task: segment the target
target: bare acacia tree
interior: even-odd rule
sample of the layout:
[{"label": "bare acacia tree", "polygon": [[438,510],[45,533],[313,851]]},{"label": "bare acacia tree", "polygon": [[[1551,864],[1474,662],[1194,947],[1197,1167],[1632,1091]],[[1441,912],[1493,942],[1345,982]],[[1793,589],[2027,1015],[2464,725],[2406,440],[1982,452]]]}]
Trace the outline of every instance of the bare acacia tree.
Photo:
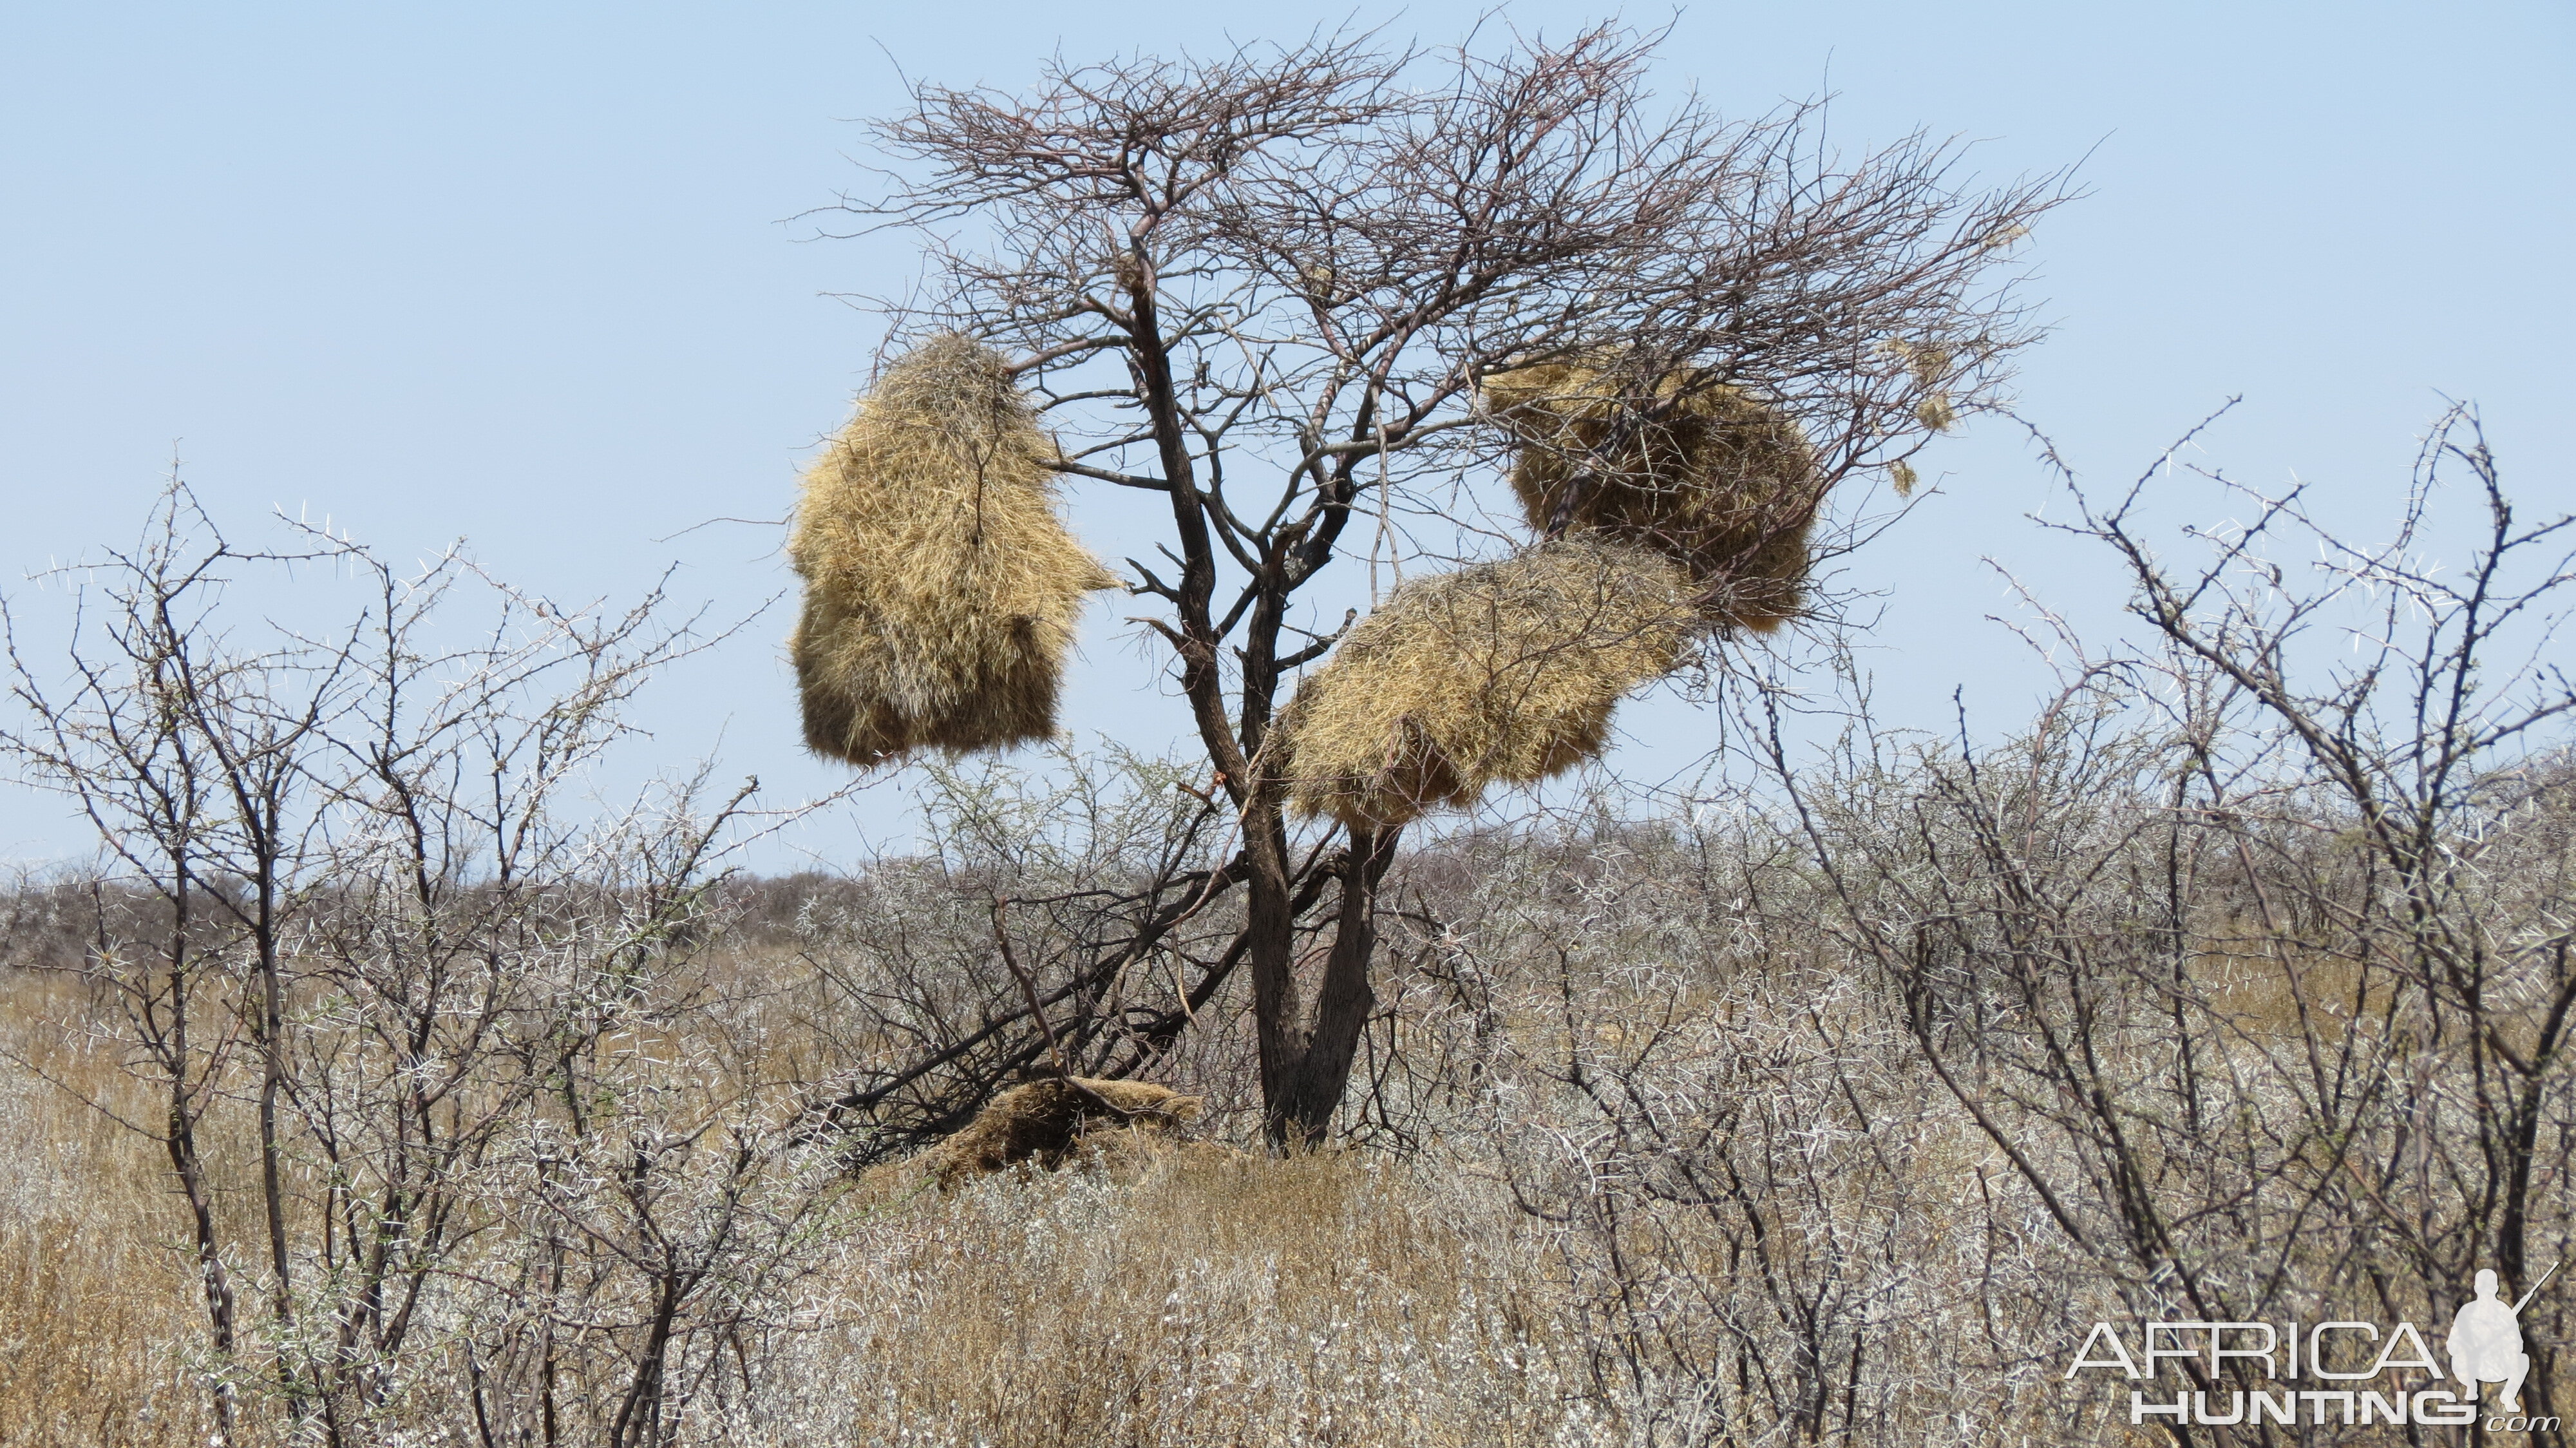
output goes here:
[{"label": "bare acacia tree", "polygon": [[[430,1401],[469,1410],[483,1443],[524,1423],[519,1441],[665,1444],[697,1391],[725,1374],[717,1341],[750,1329],[816,1198],[767,1098],[724,1077],[711,1051],[688,1061],[700,1098],[683,1110],[664,1063],[635,1044],[684,1014],[731,1005],[692,964],[724,923],[712,902],[751,823],[750,786],[713,796],[704,771],[657,785],[631,808],[584,810],[581,799],[639,687],[709,636],[665,621],[658,591],[625,612],[570,611],[495,585],[495,618],[455,642],[451,596],[485,580],[455,551],[407,574],[351,541],[301,527],[282,551],[231,544],[174,479],[139,544],[63,575],[81,615],[56,659],[25,646],[3,599],[11,717],[0,721],[0,758],[80,810],[97,830],[103,858],[82,885],[85,955],[60,962],[95,988],[127,1069],[150,1088],[153,1114],[33,1067],[156,1141],[168,1157],[204,1298],[213,1430],[227,1444],[281,1425],[300,1442],[369,1443]],[[244,622],[227,590],[295,567],[356,582],[358,607],[330,633]],[[255,1122],[256,1167],[234,1159],[243,1115]],[[734,1038],[727,1059],[750,1059],[761,1042]]]},{"label": "bare acacia tree", "polygon": [[[290,553],[250,551],[193,536],[208,525],[189,494],[173,485],[137,547],[107,554],[97,614],[81,618],[68,680],[53,685],[20,654],[14,626],[8,628],[13,701],[21,718],[0,731],[0,751],[25,766],[34,782],[65,794],[96,829],[121,891],[93,881],[89,950],[94,976],[113,990],[138,1061],[165,1095],[161,1120],[142,1127],[164,1147],[188,1213],[216,1354],[232,1356],[243,1333],[235,1274],[225,1264],[202,1126],[219,1097],[229,1061],[247,1050],[256,1055],[260,1198],[269,1274],[268,1310],[281,1333],[294,1330],[297,1304],[281,1169],[280,1098],[285,1086],[283,952],[310,893],[303,868],[321,829],[308,778],[325,723],[346,707],[354,641],[239,647],[216,622],[214,602],[239,570],[337,560],[345,550],[326,537]],[[239,1409],[231,1382],[217,1379],[217,1426],[229,1435]],[[281,1352],[272,1365],[280,1388],[300,1401],[297,1364]]]},{"label": "bare acacia tree", "polygon": [[[1887,985],[1919,1061],[1988,1141],[2082,1271],[2074,1294],[2115,1290],[2142,1319],[2447,1320],[2483,1267],[2524,1291],[2567,1254],[2576,993],[2566,737],[2576,689],[2554,657],[2576,585],[2575,519],[2517,510],[2472,413],[2462,407],[2431,429],[2392,538],[2370,546],[2337,535],[2298,489],[2270,496],[2217,475],[2240,521],[2195,531],[2201,554],[2154,547],[2145,514],[2161,467],[2109,500],[2078,487],[2067,533],[2120,559],[2145,643],[2103,650],[2055,626],[2067,683],[2031,734],[1993,746],[1910,744],[1862,725],[1823,768],[1797,766],[1779,728],[1754,727],[1832,899],[1810,905],[1840,946]],[[2523,1393],[2535,1442],[2564,1442],[2554,1370],[2569,1308],[2544,1296],[2523,1320],[2533,1367]],[[2176,1442],[2287,1442],[2287,1433],[2202,1419],[2165,1429]],[[2218,1395],[2268,1384],[2194,1363],[2186,1386]]]},{"label": "bare acacia tree", "polygon": [[[1338,34],[1200,60],[1051,64],[1026,95],[915,85],[909,110],[875,128],[898,168],[848,210],[923,237],[930,278],[919,297],[889,305],[897,341],[955,328],[1009,351],[1057,431],[1069,478],[1164,495],[1172,514],[1162,562],[1131,562],[1221,791],[1236,813],[1240,855],[1208,887],[1247,892],[1241,952],[1252,973],[1268,1131],[1275,1142],[1318,1139],[1329,1127],[1372,1005],[1375,895],[1397,850],[1396,830],[1365,831],[1301,852],[1284,813],[1285,766],[1266,745],[1295,670],[1328,654],[1340,633],[1298,595],[1365,542],[1372,564],[1421,523],[1471,527],[1476,511],[1459,484],[1494,464],[1506,443],[1476,404],[1482,376],[1547,360],[1613,358],[1631,430],[1677,402],[1666,379],[1743,389],[1795,417],[1818,450],[1814,498],[1854,473],[1901,464],[1935,428],[1988,402],[2031,332],[1994,267],[2063,191],[2055,177],[1977,193],[1959,186],[1957,148],[1916,137],[1850,161],[1825,149],[1820,105],[1727,122],[1695,98],[1657,105],[1646,84],[1657,38],[1603,25],[1570,39],[1435,55]],[[1317,969],[1301,970],[1298,915],[1308,902],[1330,922]],[[1576,469],[1615,467],[1620,428]]]}]

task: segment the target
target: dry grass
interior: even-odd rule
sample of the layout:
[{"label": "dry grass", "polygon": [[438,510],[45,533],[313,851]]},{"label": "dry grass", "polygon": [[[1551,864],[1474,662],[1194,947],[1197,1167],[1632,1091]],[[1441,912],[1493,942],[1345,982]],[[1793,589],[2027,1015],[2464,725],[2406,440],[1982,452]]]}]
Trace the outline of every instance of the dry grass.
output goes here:
[{"label": "dry grass", "polygon": [[1800,611],[1809,563],[1809,538],[1821,494],[1813,452],[1793,421],[1737,389],[1680,376],[1660,380],[1643,399],[1623,400],[1621,389],[1632,384],[1612,371],[1571,362],[1517,368],[1486,379],[1485,403],[1522,445],[1509,480],[1531,527],[1543,536],[1577,477],[1587,481],[1571,513],[1570,525],[1655,549],[1682,563],[1707,596],[1706,614],[1725,627],[1769,632]]},{"label": "dry grass", "polygon": [[892,364],[806,479],[789,553],[807,591],[790,650],[799,678],[806,743],[819,753],[868,768],[925,746],[963,752],[1050,737],[1062,668],[1086,595],[1118,582],[1066,529],[1057,516],[1049,442],[996,353],[954,334],[937,337]]},{"label": "dry grass", "polygon": [[1359,828],[1399,825],[1434,807],[1470,805],[1491,783],[1535,783],[1600,754],[1616,704],[1632,690],[1676,667],[1688,645],[1690,584],[1679,567],[1651,553],[1585,535],[1545,543],[1505,560],[1409,582],[1354,628],[1323,667],[1307,678],[1283,718],[1293,803],[1308,814],[1330,813]]},{"label": "dry grass", "polygon": [[[850,1444],[1181,1445],[1245,1444],[1456,1445],[1557,1443],[1584,1420],[1542,1251],[1498,1202],[1448,1190],[1445,1172],[1352,1153],[1275,1161],[1212,1146],[1127,1152],[1100,1171],[1103,1137],[1138,1129],[1096,1126],[1073,1144],[1081,1169],[957,1177],[955,1192],[925,1191],[893,1173],[854,1182],[819,1226],[823,1254],[773,1310],[786,1327],[759,1340],[754,1397],[708,1398],[683,1413],[681,1442],[758,1445]],[[0,1445],[201,1445],[209,1441],[203,1313],[179,1238],[184,1226],[149,1144],[11,1064],[0,1068],[0,1118],[31,1161],[0,1193]],[[383,1443],[475,1441],[464,1402],[440,1392],[416,1393]],[[68,1014],[42,979],[21,975],[3,1027],[12,1052]],[[1104,1081],[1093,1089],[1167,1127],[1195,1103],[1156,1086]],[[102,1055],[65,1080],[132,1096],[135,1086]],[[239,1442],[270,1443],[274,1424],[254,1419]]]},{"label": "dry grass", "polygon": [[[2272,1202],[2251,1220],[2202,1209],[2172,1241],[2186,1266],[2223,1271],[2264,1252],[2299,1274],[2260,1316],[2438,1319],[2443,1279],[2402,1266],[2394,1302],[2334,1273],[2399,1261],[2357,1166],[2315,1167],[2307,1048],[2379,1050],[2392,1027],[2305,1026],[2279,1010],[2293,939],[2267,936],[2217,849],[2189,881],[2184,970],[2139,920],[2137,887],[2085,851],[2138,848],[2105,808],[2173,819],[2163,800],[2075,779],[2052,797],[2035,854],[2101,885],[2076,902],[2044,958],[2087,963],[2013,976],[2014,936],[1934,937],[1911,995],[1835,947],[1836,933],[1913,927],[1878,890],[1928,888],[1920,864],[1977,837],[1908,776],[1818,814],[1836,848],[1892,852],[1829,883],[1782,844],[1787,822],[1750,809],[1683,823],[1461,834],[1411,858],[1381,1008],[1345,1123],[1360,1140],[1414,1142],[1278,1160],[1215,1146],[1104,1152],[1060,1082],[1001,1107],[992,1158],[1060,1156],[1063,1169],[935,1177],[944,1149],[856,1180],[825,1169],[752,1184],[759,1215],[809,1199],[780,1272],[729,1276],[700,1322],[671,1443],[695,1445],[1524,1445],[1648,1448],[1767,1442],[1898,1445],[2130,1443],[2125,1384],[2063,1379],[2085,1324],[2161,1310],[2109,1198],[2082,1178],[2094,1147],[2052,1120],[2032,1035],[2001,1007],[2065,1021],[2075,987],[2161,1203]],[[33,1075],[27,1063],[134,1116],[150,1103],[89,1038],[110,1016],[61,975],[0,973],[0,1128],[24,1146],[0,1208],[0,1444],[206,1443],[204,1317],[179,1239],[184,1224],[153,1149]],[[634,1128],[687,1117],[682,1098],[769,1089],[814,1042],[804,991],[821,958],[866,976],[863,956],[783,925],[775,936],[719,935],[681,1010],[616,1044],[636,1072]],[[476,1442],[459,1347],[506,1297],[472,1296],[526,1226],[504,1212],[432,1291],[437,1315],[371,1443]],[[1239,993],[1207,1003],[1208,1060],[1159,1063],[1209,1107],[1192,1132],[1243,1142],[1259,1130]],[[571,1442],[591,1442],[642,1296],[529,1298],[592,1334]],[[227,1175],[216,1183],[249,1308],[261,1306],[248,1101],[236,1094],[208,1122]],[[933,960],[982,949],[990,915],[872,894],[861,913]],[[2493,847],[2494,880],[2562,913],[2572,832],[2544,821]],[[2551,1105],[2534,1197],[2536,1261],[2565,1248],[2569,1115]],[[1924,1064],[1930,1048],[1999,1082],[1979,1102],[2014,1135],[1998,1144]],[[712,1197],[678,1169],[654,1179],[676,1240]],[[2420,1135],[2406,1109],[2348,1119],[2373,1156]],[[2306,830],[2297,875],[2341,891],[2337,837]],[[2019,1171],[2047,1171],[2098,1250],[2064,1232]],[[1181,1112],[1165,1087],[1095,1083],[1113,1102]],[[2542,1298],[2525,1321],[2540,1343],[2565,1342],[2564,1306]],[[2433,1176],[2405,1205],[2454,1213],[2458,1187]],[[2445,1113],[2467,1110],[2457,1071],[2430,1071]],[[273,1392],[244,1442],[284,1440]],[[1945,889],[1987,889],[1982,867],[1952,863]],[[2319,996],[2349,983],[2323,962],[2300,967]],[[603,1274],[635,1246],[623,1240],[577,1259]],[[621,1126],[601,1137],[611,1166],[640,1138]],[[2238,1164],[2268,1150],[2267,1180],[2246,1186]],[[2191,1082],[2168,1068],[2178,1044],[2194,1052]],[[256,1398],[257,1361],[233,1369]]]},{"label": "dry grass", "polygon": [[68,983],[10,971],[0,977],[8,1059],[0,1062],[0,1138],[12,1146],[12,1166],[0,1199],[0,1445],[203,1445],[212,1426],[206,1395],[189,1362],[203,1335],[203,1310],[185,1246],[184,1212],[169,1187],[167,1164],[151,1143],[74,1100],[75,1091],[138,1119],[148,1119],[151,1102],[115,1065],[111,1050],[43,1025],[81,1013]]},{"label": "dry grass", "polygon": [[1287,1160],[1189,1151],[1162,1154],[1131,1183],[1093,1172],[984,1179],[952,1198],[920,1194],[876,1210],[814,1305],[819,1330],[789,1348],[767,1430],[782,1441],[1074,1445],[1346,1444],[1435,1448],[1587,1441],[1589,1422],[1563,1356],[1562,1314],[1536,1242],[1461,1199],[1447,1173],[1340,1154]]}]

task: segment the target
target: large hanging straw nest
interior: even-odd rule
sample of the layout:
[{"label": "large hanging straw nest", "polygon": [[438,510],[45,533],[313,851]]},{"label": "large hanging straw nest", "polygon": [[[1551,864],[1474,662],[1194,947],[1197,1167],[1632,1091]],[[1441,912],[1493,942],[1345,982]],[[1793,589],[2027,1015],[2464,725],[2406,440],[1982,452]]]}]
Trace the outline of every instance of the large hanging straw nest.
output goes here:
[{"label": "large hanging straw nest", "polygon": [[1118,583],[1058,519],[1050,461],[1056,453],[998,355],[966,337],[938,335],[891,365],[805,480],[789,554],[805,585],[803,612],[791,641],[808,748],[866,768],[926,745],[955,751],[1003,746],[1051,736],[1062,667],[1085,596]]},{"label": "large hanging straw nest", "polygon": [[1135,1157],[1169,1142],[1201,1111],[1202,1101],[1152,1083],[1055,1077],[1019,1086],[999,1094],[971,1123],[916,1158],[914,1165],[943,1189],[1025,1163],[1048,1171],[1088,1155]]},{"label": "large hanging straw nest", "polygon": [[1678,666],[1695,625],[1692,583],[1683,567],[1658,554],[1592,534],[1573,534],[1496,562],[1405,583],[1351,630],[1325,665],[1306,679],[1282,719],[1292,803],[1306,814],[1331,813],[1356,829],[1401,825],[1435,806],[1469,806],[1493,782],[1535,783],[1602,752],[1614,708],[1623,695]]},{"label": "large hanging straw nest", "polygon": [[1574,362],[1516,368],[1485,379],[1485,404],[1521,444],[1510,482],[1532,529],[1544,536],[1575,478],[1586,479],[1569,518],[1569,530],[1594,530],[1654,549],[1682,562],[1706,597],[1704,613],[1719,626],[1768,632],[1800,611],[1809,563],[1809,537],[1821,492],[1814,455],[1794,421],[1738,390],[1679,373],[1646,390],[1610,371]]}]

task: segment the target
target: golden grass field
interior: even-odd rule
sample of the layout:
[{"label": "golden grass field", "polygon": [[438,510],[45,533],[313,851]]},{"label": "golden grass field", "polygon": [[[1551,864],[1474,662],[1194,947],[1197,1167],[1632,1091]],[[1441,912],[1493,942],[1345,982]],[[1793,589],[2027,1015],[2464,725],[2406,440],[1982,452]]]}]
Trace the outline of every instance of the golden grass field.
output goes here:
[{"label": "golden grass field", "polygon": [[[1204,1145],[1159,1153],[1119,1170],[989,1178],[947,1195],[894,1173],[840,1187],[818,1230],[826,1238],[783,1302],[756,1428],[730,1430],[720,1441],[835,1442],[1471,1444],[1552,1441],[1570,1414],[1561,1322],[1546,1254],[1489,1201],[1438,1184],[1439,1169],[1353,1152],[1279,1161]],[[167,1166],[152,1143],[14,1064],[0,1071],[0,1119],[23,1164],[0,1187],[0,1444],[204,1444],[212,1427],[202,1379],[205,1325]],[[6,1046],[70,1087],[139,1116],[150,1104],[104,1046],[30,1024],[79,1004],[67,981],[12,978]],[[219,1199],[243,1242],[254,1241],[252,1181],[235,1172]]]}]

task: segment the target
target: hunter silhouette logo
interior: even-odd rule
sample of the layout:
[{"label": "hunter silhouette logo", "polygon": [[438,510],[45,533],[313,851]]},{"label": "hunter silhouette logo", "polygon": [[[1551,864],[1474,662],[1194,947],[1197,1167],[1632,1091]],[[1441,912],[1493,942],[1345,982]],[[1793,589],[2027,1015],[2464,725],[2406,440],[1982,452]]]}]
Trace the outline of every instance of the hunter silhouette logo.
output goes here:
[{"label": "hunter silhouette logo", "polygon": [[2453,1376],[2465,1385],[2470,1396],[2478,1396],[2483,1383],[2504,1383],[2500,1406],[2508,1412],[2520,1411],[2519,1393],[2530,1367],[2529,1355],[2525,1352],[2518,1322],[2520,1312],[2563,1264],[2554,1264],[2538,1283],[2509,1306],[2498,1298],[2498,1275],[2492,1270],[2480,1270],[2475,1277],[2476,1296],[2457,1311],[2446,1343]]},{"label": "hunter silhouette logo", "polygon": [[[2483,1423],[2488,1430],[2519,1433],[2557,1430],[2558,1417],[2523,1417],[2520,1395],[2534,1364],[2521,1332],[2520,1313],[2558,1273],[2555,1264],[2517,1300],[2505,1302],[2495,1270],[2477,1271],[2474,1295],[2457,1308],[2446,1340],[2448,1374],[2417,1325],[2402,1321],[2389,1330],[2370,1322],[2152,1321],[2137,1325],[2134,1353],[2121,1329],[2096,1321],[2064,1374],[2069,1381],[2085,1371],[2115,1371],[2132,1384],[2128,1416],[2134,1426],[2158,1419],[2192,1425],[2371,1426],[2467,1426],[2479,1421],[2483,1384],[2501,1384],[2497,1412]],[[2191,1364],[2179,1385],[2156,1386],[2170,1360]]]}]

